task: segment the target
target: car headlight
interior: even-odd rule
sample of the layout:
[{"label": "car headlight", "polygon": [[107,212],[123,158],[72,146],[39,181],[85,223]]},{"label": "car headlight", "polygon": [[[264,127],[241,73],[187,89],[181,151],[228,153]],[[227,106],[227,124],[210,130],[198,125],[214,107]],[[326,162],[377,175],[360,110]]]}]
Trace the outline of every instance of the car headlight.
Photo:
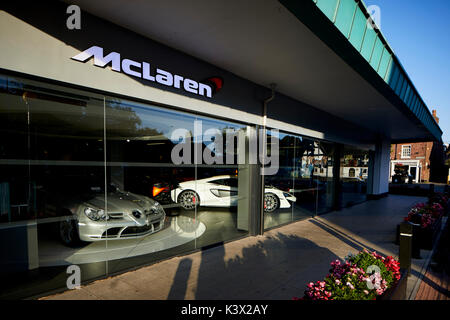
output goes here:
[{"label": "car headlight", "polygon": [[283,192],[283,196],[287,198],[290,197],[294,196],[288,193]]},{"label": "car headlight", "polygon": [[107,215],[103,209],[95,209],[90,207],[86,207],[84,211],[85,215],[90,219],[94,221],[105,220],[107,220]]},{"label": "car headlight", "polygon": [[155,202],[151,208],[151,211],[155,214],[159,214],[164,213],[164,209],[163,208],[160,204],[161,203]]}]

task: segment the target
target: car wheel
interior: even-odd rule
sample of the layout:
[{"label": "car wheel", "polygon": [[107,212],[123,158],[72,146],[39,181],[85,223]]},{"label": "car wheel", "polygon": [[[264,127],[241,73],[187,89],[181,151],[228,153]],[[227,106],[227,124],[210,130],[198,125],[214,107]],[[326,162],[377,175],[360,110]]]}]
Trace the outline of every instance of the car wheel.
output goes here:
[{"label": "car wheel", "polygon": [[277,196],[275,194],[271,193],[266,193],[264,196],[264,212],[270,213],[274,211],[278,208],[279,204],[279,200]]},{"label": "car wheel", "polygon": [[59,235],[62,242],[67,246],[74,246],[80,243],[80,240],[77,227],[76,225],[76,221],[70,218],[65,218],[65,220],[60,221],[59,224]]},{"label": "car wheel", "polygon": [[178,202],[184,210],[194,210],[198,205],[199,207],[200,200],[198,195],[195,191],[191,190],[186,190],[181,193],[178,197]]}]

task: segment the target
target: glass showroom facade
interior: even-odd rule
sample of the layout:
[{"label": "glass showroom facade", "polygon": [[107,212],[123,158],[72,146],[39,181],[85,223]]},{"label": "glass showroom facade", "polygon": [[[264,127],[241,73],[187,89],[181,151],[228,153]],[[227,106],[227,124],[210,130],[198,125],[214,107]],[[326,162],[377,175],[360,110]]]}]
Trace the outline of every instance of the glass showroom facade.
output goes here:
[{"label": "glass showroom facade", "polygon": [[[224,149],[237,153],[237,138],[259,128],[249,124],[225,121],[157,105],[128,100],[15,76],[0,75],[0,240],[7,245],[2,251],[1,276],[3,297],[25,297],[65,287],[67,265],[78,265],[82,271],[82,281],[87,281],[177,255],[253,234],[254,224],[258,220],[265,230],[365,200],[369,161],[368,152],[326,141],[321,141],[283,132],[279,132],[279,169],[276,174],[264,177],[264,198],[259,211],[249,209],[254,198],[249,193],[248,164],[235,164],[173,163],[173,150],[183,139],[174,133],[180,129],[190,133],[195,142],[196,123],[201,122],[203,135],[202,151],[212,154],[224,152],[211,147],[214,139],[204,138],[208,130],[234,135],[236,139],[224,139]],[[188,148],[180,155],[194,159],[194,154],[184,154]]]}]

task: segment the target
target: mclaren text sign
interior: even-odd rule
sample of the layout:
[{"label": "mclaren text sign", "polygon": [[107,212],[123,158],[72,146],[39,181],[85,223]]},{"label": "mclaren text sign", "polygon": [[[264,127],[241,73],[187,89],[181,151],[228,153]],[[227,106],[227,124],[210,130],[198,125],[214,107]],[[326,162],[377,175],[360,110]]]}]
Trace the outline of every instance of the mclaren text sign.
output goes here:
[{"label": "mclaren text sign", "polygon": [[92,46],[86,50],[72,57],[71,59],[82,62],[86,62],[92,58],[94,59],[94,65],[102,68],[110,64],[113,71],[122,72],[128,75],[164,85],[181,89],[181,88],[190,93],[211,98],[212,94],[212,88],[210,85],[198,82],[194,80],[157,68],[152,71],[150,63],[146,62],[140,62],[129,59],[121,59],[120,53],[116,52],[111,52],[105,56],[103,48],[96,46]]}]

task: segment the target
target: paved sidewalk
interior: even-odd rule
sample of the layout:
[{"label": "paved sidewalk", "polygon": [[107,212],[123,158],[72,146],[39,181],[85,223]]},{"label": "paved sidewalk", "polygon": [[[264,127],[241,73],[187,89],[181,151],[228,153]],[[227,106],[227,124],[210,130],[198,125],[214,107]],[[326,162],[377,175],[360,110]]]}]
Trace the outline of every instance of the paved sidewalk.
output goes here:
[{"label": "paved sidewalk", "polygon": [[416,300],[450,300],[450,276],[449,272],[450,268],[450,261],[449,257],[450,249],[448,246],[450,239],[450,233],[448,217],[443,217],[442,231],[433,251],[433,256],[426,272],[419,283],[416,286],[418,287],[417,292],[414,298]]},{"label": "paved sidewalk", "polygon": [[[289,299],[295,296],[302,296],[307,283],[321,279],[327,274],[331,261],[359,251],[365,248],[379,252],[384,255],[398,256],[398,246],[394,244],[396,226],[407,213],[411,205],[427,199],[415,197],[391,195],[386,198],[370,201],[318,217],[297,222],[266,232],[264,236],[250,237],[231,242],[218,247],[180,257],[176,257],[153,265],[102,280],[96,281],[77,290],[68,291],[41,299]],[[427,259],[413,260],[412,273],[408,282],[409,292],[413,288]],[[422,257],[426,255],[427,251],[422,251]]]},{"label": "paved sidewalk", "polygon": [[414,300],[450,300],[450,277],[444,272],[435,272],[430,269],[428,269],[421,283],[417,293]]}]

